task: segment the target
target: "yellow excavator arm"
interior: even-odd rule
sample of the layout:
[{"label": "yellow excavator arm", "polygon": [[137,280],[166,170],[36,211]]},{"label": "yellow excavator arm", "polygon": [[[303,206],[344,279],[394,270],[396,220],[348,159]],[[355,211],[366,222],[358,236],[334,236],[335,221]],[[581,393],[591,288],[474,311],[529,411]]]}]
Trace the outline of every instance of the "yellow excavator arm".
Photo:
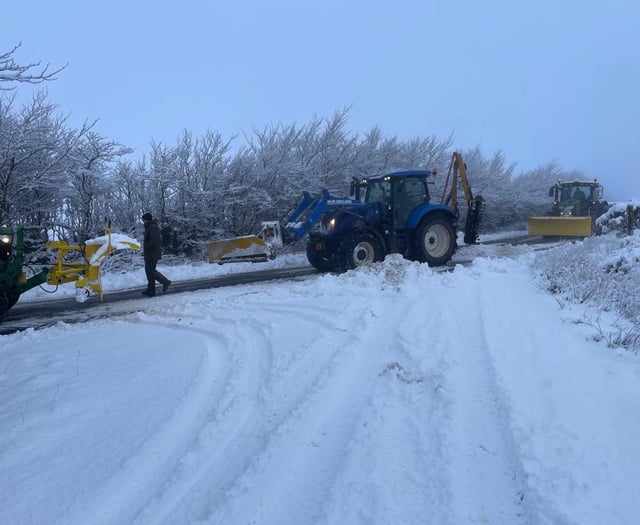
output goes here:
[{"label": "yellow excavator arm", "polygon": [[467,206],[467,213],[464,232],[464,242],[467,244],[475,244],[478,240],[479,231],[481,220],[481,213],[484,206],[484,199],[479,194],[474,198],[467,176],[466,165],[463,160],[462,155],[458,152],[453,152],[444,185],[441,203],[450,206],[456,215],[459,216],[460,212],[457,199],[458,185],[462,188]]},{"label": "yellow excavator arm", "polygon": [[[457,200],[458,180],[463,190],[465,201],[468,205],[474,200],[473,194],[467,177],[466,166],[459,152],[454,152],[449,166],[443,190],[443,195],[441,201],[444,204],[448,204],[457,215],[459,212]],[[452,188],[447,195],[450,183]]]}]

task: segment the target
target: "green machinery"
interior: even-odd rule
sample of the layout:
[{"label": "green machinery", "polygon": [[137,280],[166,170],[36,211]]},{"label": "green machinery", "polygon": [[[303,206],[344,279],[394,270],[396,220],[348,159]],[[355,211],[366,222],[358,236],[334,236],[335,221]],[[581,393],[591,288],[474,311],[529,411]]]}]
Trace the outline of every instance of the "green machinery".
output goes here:
[{"label": "green machinery", "polygon": [[4,317],[8,310],[14,306],[22,294],[42,284],[59,285],[71,282],[76,282],[76,301],[83,302],[93,293],[98,294],[102,297],[102,286],[100,278],[100,264],[108,256],[121,249],[140,249],[139,244],[134,240],[119,234],[113,236],[109,228],[105,228],[105,234],[77,245],[71,245],[62,240],[46,242],[46,248],[55,251],[55,263],[28,277],[25,270],[24,228],[0,227],[0,320]]},{"label": "green machinery", "polygon": [[535,236],[566,237],[586,237],[592,235],[595,230],[595,219],[608,210],[608,203],[602,200],[603,194],[603,188],[597,180],[589,181],[568,181],[558,180],[556,184],[550,187],[549,196],[553,199],[551,208],[546,216],[528,217],[528,233]]}]

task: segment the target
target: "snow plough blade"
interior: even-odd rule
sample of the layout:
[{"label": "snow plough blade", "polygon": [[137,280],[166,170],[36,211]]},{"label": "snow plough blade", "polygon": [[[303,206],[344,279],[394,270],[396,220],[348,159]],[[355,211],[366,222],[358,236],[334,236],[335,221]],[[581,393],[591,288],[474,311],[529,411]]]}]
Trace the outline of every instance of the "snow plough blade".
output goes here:
[{"label": "snow plough blade", "polygon": [[256,235],[251,235],[236,238],[207,242],[208,259],[210,263],[216,263],[221,264],[229,262],[264,262],[275,257],[275,252],[271,245]]},{"label": "snow plough blade", "polygon": [[528,234],[532,236],[572,237],[586,237],[592,235],[592,221],[591,217],[528,217]]}]

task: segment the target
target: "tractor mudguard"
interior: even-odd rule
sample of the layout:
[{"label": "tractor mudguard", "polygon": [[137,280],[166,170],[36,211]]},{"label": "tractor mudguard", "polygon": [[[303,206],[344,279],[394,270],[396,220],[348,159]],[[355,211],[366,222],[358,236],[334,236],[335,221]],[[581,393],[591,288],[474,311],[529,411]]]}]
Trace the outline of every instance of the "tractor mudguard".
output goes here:
[{"label": "tractor mudguard", "polygon": [[454,225],[457,223],[457,218],[449,206],[438,204],[421,204],[414,209],[409,215],[407,221],[407,227],[412,230],[416,228],[427,214],[438,213],[443,214],[451,220]]}]

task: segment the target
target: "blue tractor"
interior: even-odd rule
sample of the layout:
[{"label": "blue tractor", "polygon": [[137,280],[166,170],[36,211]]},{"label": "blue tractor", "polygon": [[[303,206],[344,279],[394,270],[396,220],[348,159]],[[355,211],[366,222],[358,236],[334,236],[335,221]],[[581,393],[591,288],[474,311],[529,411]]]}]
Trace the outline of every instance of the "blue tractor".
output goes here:
[{"label": "blue tractor", "polygon": [[458,186],[462,187],[468,207],[464,238],[466,245],[477,242],[483,201],[481,196],[473,197],[466,175],[466,168],[459,153],[454,153],[444,186],[441,203],[432,203],[429,187],[437,170],[416,170],[400,171],[354,179],[351,185],[351,196],[347,198],[334,196],[326,189],[315,198],[306,192],[292,213],[283,221],[264,222],[259,235],[209,242],[209,262],[264,261],[275,258],[275,249],[308,237],[306,252],[309,263],[320,271],[344,271],[383,260],[387,254],[398,253],[409,259],[427,263],[431,266],[440,266],[448,263],[456,249],[459,212],[457,201]]},{"label": "blue tractor", "polygon": [[353,181],[351,194],[353,198],[349,204],[325,197],[321,201],[333,207],[323,213],[320,219],[311,226],[308,233],[307,256],[310,264],[322,271],[343,271],[383,260],[387,254],[398,253],[409,259],[427,263],[431,266],[440,266],[448,263],[456,249],[457,229],[459,214],[457,206],[457,179],[461,181],[469,208],[466,221],[464,241],[468,244],[477,243],[482,205],[482,197],[473,198],[466,176],[466,171],[460,155],[455,153],[447,181],[453,174],[452,193],[447,194],[447,184],[442,203],[432,203],[429,189],[430,178],[435,174],[434,170],[410,170],[370,176]]}]

